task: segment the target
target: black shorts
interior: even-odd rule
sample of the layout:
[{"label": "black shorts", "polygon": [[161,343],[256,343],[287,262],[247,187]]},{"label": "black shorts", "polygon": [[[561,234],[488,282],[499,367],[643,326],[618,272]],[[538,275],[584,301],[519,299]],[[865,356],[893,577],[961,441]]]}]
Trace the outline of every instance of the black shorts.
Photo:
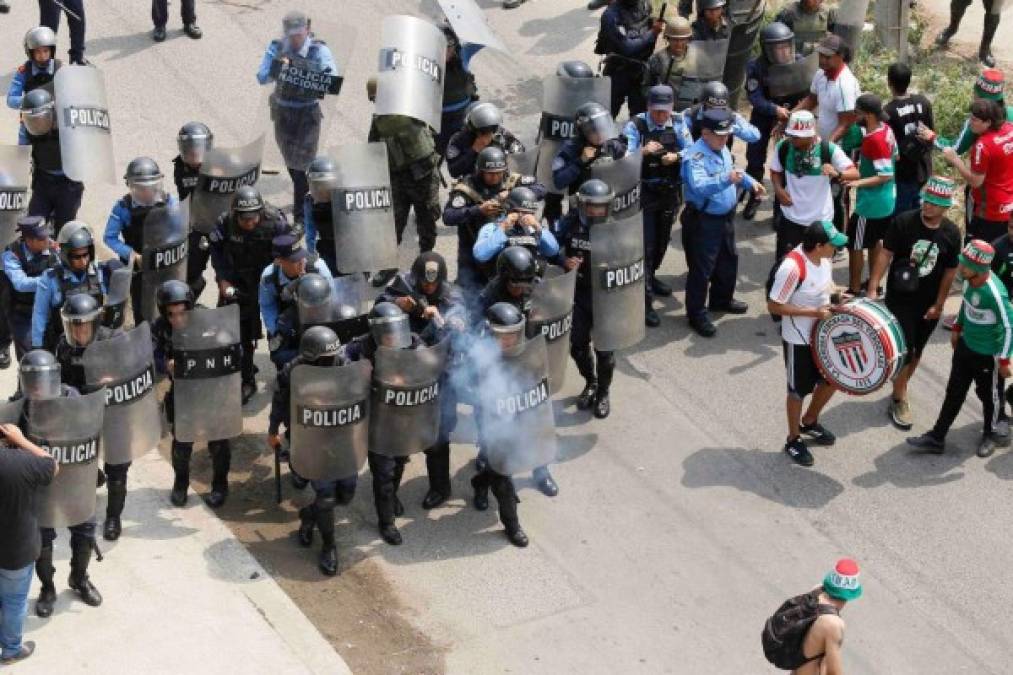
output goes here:
[{"label": "black shorts", "polygon": [[872,249],[883,239],[892,220],[892,217],[878,218],[867,218],[856,213],[852,213],[846,233],[849,239],[848,248],[853,250]]},{"label": "black shorts", "polygon": [[887,294],[886,304],[888,310],[897,318],[902,330],[908,351],[908,361],[920,358],[926,345],[938,323],[938,319],[932,320],[923,319],[928,307],[923,308],[906,296],[898,295],[891,301],[892,294]]},{"label": "black shorts", "polygon": [[783,349],[787,378],[787,390],[789,394],[801,399],[812,393],[817,384],[826,383],[815,362],[810,345],[801,345],[789,343],[782,340]]}]

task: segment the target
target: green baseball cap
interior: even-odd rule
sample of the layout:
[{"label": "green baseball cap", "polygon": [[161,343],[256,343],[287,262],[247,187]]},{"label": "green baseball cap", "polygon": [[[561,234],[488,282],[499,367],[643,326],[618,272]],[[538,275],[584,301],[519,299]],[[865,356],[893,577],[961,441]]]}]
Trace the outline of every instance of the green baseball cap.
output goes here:
[{"label": "green baseball cap", "polygon": [[822,243],[829,243],[838,248],[842,248],[846,246],[848,242],[848,237],[837,230],[831,221],[815,221],[809,226],[816,231],[816,240]]}]

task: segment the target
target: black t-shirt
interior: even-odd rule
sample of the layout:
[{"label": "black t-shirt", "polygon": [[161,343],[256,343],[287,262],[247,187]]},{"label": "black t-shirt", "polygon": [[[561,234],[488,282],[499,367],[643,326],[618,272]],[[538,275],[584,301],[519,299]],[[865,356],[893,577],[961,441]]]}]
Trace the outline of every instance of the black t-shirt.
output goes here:
[{"label": "black t-shirt", "polygon": [[[960,232],[953,222],[944,217],[938,228],[930,230],[922,220],[920,210],[913,210],[900,214],[894,218],[883,240],[884,247],[894,253],[891,269],[912,260],[918,267],[919,279],[917,292],[904,295],[905,301],[926,309],[935,303],[942,277],[946,270],[957,267],[961,244]],[[897,297],[901,295],[890,288],[891,282],[887,281],[887,295]]]},{"label": "black t-shirt", "polygon": [[932,173],[931,151],[931,145],[920,140],[916,136],[919,121],[930,129],[934,129],[934,121],[931,102],[925,97],[919,94],[911,95],[891,100],[883,107],[888,116],[888,123],[892,130],[897,141],[899,157],[895,166],[895,177],[897,181],[924,183]]},{"label": "black t-shirt", "polygon": [[20,449],[0,448],[0,568],[8,570],[20,569],[37,559],[40,552],[41,542],[37,517],[37,488],[50,484],[55,474],[56,463],[49,457],[38,457]]}]

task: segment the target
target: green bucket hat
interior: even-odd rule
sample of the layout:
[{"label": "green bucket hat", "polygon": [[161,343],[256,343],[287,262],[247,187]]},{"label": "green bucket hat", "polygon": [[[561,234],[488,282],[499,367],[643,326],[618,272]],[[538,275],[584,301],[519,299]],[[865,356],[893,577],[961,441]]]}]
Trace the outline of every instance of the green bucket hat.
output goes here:
[{"label": "green bucket hat", "polygon": [[823,583],[823,589],[830,597],[841,600],[850,601],[860,598],[862,594],[859,565],[854,560],[847,558],[839,560],[833,569],[825,576]]},{"label": "green bucket hat", "polygon": [[959,263],[965,267],[978,273],[982,273],[988,271],[995,254],[994,248],[988,243],[979,239],[973,239],[964,248],[959,257]]},{"label": "green bucket hat", "polygon": [[921,192],[921,197],[923,201],[942,207],[947,208],[951,207],[953,203],[953,198],[955,191],[955,184],[953,180],[943,176],[931,176],[926,183]]}]

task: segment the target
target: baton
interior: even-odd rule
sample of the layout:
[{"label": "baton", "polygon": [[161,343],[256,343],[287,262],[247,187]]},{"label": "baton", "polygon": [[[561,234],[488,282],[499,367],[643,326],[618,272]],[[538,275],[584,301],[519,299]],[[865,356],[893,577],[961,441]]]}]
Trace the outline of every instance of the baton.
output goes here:
[{"label": "baton", "polygon": [[665,21],[665,14],[667,7],[667,2],[663,2],[660,9],[658,19],[662,21]]},{"label": "baton", "polygon": [[82,17],[78,15],[61,2],[58,0],[50,0],[54,4],[61,8],[71,17],[72,17],[78,21],[84,22],[83,21]]},{"label": "baton", "polygon": [[274,463],[276,503],[280,504],[282,500],[282,496],[281,475],[280,476],[281,466],[280,455],[281,443],[278,446],[274,448]]}]

